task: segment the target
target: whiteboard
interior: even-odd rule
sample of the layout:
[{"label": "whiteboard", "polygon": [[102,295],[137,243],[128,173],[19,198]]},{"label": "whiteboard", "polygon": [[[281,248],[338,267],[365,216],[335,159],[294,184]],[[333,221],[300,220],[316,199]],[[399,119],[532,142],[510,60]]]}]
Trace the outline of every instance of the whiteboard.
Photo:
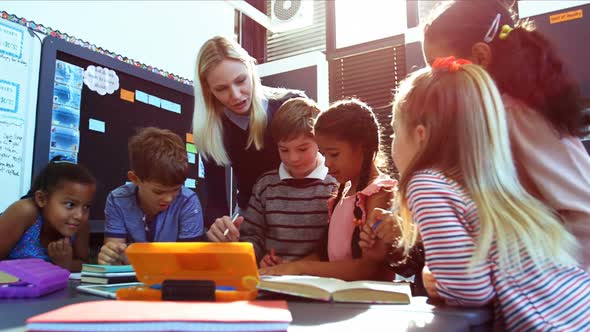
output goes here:
[{"label": "whiteboard", "polygon": [[7,207],[28,191],[31,181],[35,124],[41,49],[41,41],[39,37],[25,27],[0,18],[0,212],[4,211]]}]

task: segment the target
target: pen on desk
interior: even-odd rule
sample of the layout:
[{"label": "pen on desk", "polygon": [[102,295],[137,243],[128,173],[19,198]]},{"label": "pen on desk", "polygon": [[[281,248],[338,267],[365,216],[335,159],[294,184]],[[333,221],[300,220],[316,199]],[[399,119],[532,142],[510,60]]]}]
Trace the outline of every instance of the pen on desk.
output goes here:
[{"label": "pen on desk", "polygon": [[[233,225],[239,216],[239,212],[236,208],[236,211],[235,211],[233,216],[231,220],[231,221]],[[229,228],[226,228],[226,230],[224,230],[223,235],[226,236],[227,236],[229,232]]]}]

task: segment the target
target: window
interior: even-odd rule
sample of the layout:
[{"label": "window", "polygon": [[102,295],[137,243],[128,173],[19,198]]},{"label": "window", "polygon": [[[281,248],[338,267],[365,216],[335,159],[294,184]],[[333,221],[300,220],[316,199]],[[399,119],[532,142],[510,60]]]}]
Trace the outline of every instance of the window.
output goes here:
[{"label": "window", "polygon": [[335,8],[335,38],[336,42],[335,46],[337,49],[355,45],[401,34],[403,34],[407,27],[407,21],[406,0],[367,0],[363,1],[343,0],[337,0],[334,2]]},{"label": "window", "polygon": [[393,98],[393,92],[407,71],[405,57],[406,59],[405,34],[408,22],[408,10],[412,9],[416,15],[416,5],[414,4],[408,8],[406,0],[368,0],[362,1],[344,0],[327,1],[327,28],[328,36],[327,55],[329,62],[330,92],[330,102],[354,96],[369,104],[373,109],[382,128],[382,148],[387,159],[387,165],[392,173],[393,167],[390,154],[391,142],[391,102]]}]

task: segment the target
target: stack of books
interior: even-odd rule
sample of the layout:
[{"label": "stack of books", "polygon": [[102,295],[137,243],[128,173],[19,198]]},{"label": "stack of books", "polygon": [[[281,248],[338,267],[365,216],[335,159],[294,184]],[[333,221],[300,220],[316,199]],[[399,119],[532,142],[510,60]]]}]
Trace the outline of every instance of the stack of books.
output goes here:
[{"label": "stack of books", "polygon": [[135,271],[131,265],[105,265],[83,264],[81,276],[81,283],[102,284],[113,284],[137,282]]}]

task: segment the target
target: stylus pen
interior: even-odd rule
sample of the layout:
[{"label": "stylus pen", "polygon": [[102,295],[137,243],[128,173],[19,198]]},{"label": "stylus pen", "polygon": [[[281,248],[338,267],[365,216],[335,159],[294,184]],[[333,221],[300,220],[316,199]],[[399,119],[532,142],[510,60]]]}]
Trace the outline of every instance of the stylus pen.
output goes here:
[{"label": "stylus pen", "polygon": [[382,220],[380,219],[376,221],[371,228],[372,231],[374,232],[378,226],[382,223]]},{"label": "stylus pen", "polygon": [[[237,208],[236,211],[235,211],[231,221],[232,223],[233,225],[239,216],[239,211]],[[226,229],[223,234],[225,237],[229,232],[229,228],[226,228]]]}]

